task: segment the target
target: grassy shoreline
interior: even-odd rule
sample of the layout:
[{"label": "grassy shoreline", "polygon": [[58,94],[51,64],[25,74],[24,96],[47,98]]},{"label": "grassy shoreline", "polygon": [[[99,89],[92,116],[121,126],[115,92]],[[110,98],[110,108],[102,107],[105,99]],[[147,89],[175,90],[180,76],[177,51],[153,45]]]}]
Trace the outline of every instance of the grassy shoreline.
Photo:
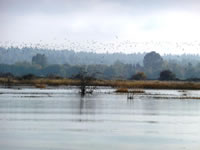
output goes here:
[{"label": "grassy shoreline", "polygon": [[[180,81],[159,81],[155,80],[139,81],[119,80],[92,80],[89,85],[92,86],[107,86],[117,88],[126,88],[149,89],[181,89],[196,90],[200,90],[200,82]],[[36,86],[41,87],[39,86],[44,87],[44,85],[51,86],[63,86],[61,85],[70,86],[79,86],[80,84],[80,80],[64,79],[59,79],[41,78],[29,80],[20,80],[13,78],[14,79],[4,78],[0,78],[0,85],[14,86],[27,85]]]}]

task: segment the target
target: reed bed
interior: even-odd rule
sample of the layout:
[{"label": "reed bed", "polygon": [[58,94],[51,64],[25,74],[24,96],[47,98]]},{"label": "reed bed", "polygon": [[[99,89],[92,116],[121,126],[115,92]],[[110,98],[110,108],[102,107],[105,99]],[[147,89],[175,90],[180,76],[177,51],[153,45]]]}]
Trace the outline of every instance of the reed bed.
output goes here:
[{"label": "reed bed", "polygon": [[143,94],[146,92],[144,90],[140,89],[129,89],[125,87],[119,87],[121,88],[117,88],[115,92],[118,93],[126,93],[139,94]]},{"label": "reed bed", "polygon": [[[149,81],[151,80],[145,81],[138,81],[120,80],[93,80],[92,82],[88,83],[88,85],[93,86],[108,86],[116,88],[119,88],[120,90],[135,89],[178,89],[182,90],[187,89],[196,90],[200,90],[200,82],[196,82],[178,81]],[[0,78],[0,84],[3,85],[8,85],[6,84],[13,85],[34,85],[38,84],[51,86],[70,85],[79,86],[80,84],[80,80],[66,79],[55,79],[43,78],[28,80],[20,80],[16,79]]]},{"label": "reed bed", "polygon": [[118,88],[118,90],[117,88],[115,92],[118,93],[128,93],[128,88]]},{"label": "reed bed", "polygon": [[194,82],[178,81],[109,81],[108,85],[114,87],[123,87],[137,89],[182,89],[182,90],[186,89],[190,89],[199,90],[200,88],[200,83],[198,82]]},{"label": "reed bed", "polygon": [[42,89],[46,88],[46,85],[44,84],[36,84],[35,87],[38,88]]},{"label": "reed bed", "polygon": [[144,94],[146,92],[144,90],[140,89],[133,89],[135,90],[130,90],[129,93],[138,94]]}]

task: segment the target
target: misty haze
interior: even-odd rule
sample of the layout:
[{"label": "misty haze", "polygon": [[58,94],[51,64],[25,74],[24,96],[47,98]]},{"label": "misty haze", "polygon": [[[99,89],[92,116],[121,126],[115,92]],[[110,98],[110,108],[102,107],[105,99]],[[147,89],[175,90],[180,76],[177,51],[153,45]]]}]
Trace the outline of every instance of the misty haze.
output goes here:
[{"label": "misty haze", "polygon": [[200,150],[200,145],[200,55],[200,2],[196,0],[167,0],[53,0],[0,0],[0,20],[1,24],[0,31],[0,150],[113,150]]}]

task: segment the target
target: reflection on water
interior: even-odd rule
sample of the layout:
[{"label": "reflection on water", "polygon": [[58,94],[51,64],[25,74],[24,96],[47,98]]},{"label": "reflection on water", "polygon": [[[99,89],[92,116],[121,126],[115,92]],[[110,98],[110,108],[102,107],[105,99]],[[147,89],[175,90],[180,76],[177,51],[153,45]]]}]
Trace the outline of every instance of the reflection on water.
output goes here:
[{"label": "reflection on water", "polygon": [[5,150],[67,150],[98,150],[107,149],[120,150],[124,149],[131,150],[135,149],[144,150],[148,149],[153,150],[167,149],[186,150],[200,150],[200,100],[190,99],[181,100],[179,99],[154,99],[151,95],[153,94],[161,96],[166,95],[173,97],[183,95],[183,92],[190,96],[199,96],[200,94],[198,91],[153,90],[147,90],[144,95],[136,95],[134,100],[127,100],[126,94],[117,94],[113,93],[113,89],[99,89],[92,95],[81,97],[77,94],[77,89],[70,88],[68,89],[47,89],[43,90],[26,88],[27,89],[1,89],[0,96],[0,149]]}]

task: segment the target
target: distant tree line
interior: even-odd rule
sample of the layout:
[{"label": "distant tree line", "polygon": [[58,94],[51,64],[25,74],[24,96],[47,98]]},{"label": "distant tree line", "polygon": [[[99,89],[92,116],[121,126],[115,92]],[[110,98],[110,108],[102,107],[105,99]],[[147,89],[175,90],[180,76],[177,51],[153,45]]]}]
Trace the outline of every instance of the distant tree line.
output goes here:
[{"label": "distant tree line", "polygon": [[[84,52],[77,52],[73,50],[69,50],[65,49],[61,50],[49,49],[44,49],[36,47],[22,47],[24,48],[12,47],[6,48],[4,47],[0,47],[0,64],[14,64],[20,62],[27,62],[31,63],[32,57],[37,55],[38,54],[45,55],[48,59],[48,64],[58,64],[83,65],[102,64],[107,65],[111,65],[115,63],[116,61],[120,61],[124,63],[125,64],[133,64],[131,65],[138,64],[143,65],[143,60],[144,56],[148,53],[135,53],[133,47],[133,53],[129,54],[121,53],[106,53]],[[192,54],[183,54],[179,55],[167,54],[162,56],[163,59],[168,62],[173,63],[180,65],[186,65],[190,62],[194,67],[198,64],[200,59],[200,55]]]},{"label": "distant tree line", "polygon": [[38,53],[31,58],[31,62],[24,61],[22,62],[18,62],[14,64],[0,64],[0,76],[15,76],[20,77],[30,75],[41,77],[54,77],[61,78],[59,77],[68,78],[78,78],[83,67],[88,74],[91,78],[95,73],[95,78],[101,79],[105,79],[112,80],[110,79],[128,80],[126,79],[135,80],[147,80],[151,79],[156,80],[154,79],[165,80],[186,80],[184,79],[193,80],[200,80],[200,62],[195,65],[190,63],[186,64],[178,64],[174,62],[164,60],[159,54],[153,51],[153,52],[148,53],[144,56],[142,65],[138,63],[134,64],[127,64],[117,59],[113,64],[109,65],[103,64],[95,64],[83,65],[85,64],[77,65],[72,65],[67,63],[63,64],[49,64],[49,58],[44,54]]}]

